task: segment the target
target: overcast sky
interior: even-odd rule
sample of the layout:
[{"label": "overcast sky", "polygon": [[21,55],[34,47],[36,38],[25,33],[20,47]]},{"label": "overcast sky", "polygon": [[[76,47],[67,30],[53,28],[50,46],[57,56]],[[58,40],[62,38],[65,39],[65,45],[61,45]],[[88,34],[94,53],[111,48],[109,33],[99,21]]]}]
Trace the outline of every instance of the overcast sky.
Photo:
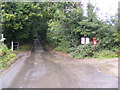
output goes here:
[{"label": "overcast sky", "polygon": [[99,17],[102,19],[106,19],[105,15],[106,16],[108,16],[109,17],[115,15],[116,12],[117,14],[118,4],[119,0],[82,0],[83,5],[84,3],[84,7],[86,10],[86,3],[90,2],[89,1],[94,5],[100,9],[98,12]]}]

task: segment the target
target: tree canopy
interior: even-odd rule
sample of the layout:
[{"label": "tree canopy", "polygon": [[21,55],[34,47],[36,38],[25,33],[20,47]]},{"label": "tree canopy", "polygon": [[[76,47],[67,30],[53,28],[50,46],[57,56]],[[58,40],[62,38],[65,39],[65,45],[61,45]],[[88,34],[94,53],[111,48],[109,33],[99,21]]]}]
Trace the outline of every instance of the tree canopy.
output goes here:
[{"label": "tree canopy", "polygon": [[81,37],[89,37],[92,41],[92,38],[97,38],[97,49],[98,51],[102,49],[110,49],[119,45],[118,34],[118,27],[117,18],[111,18],[111,22],[110,23],[104,22],[98,19],[97,16],[96,12],[94,12],[94,7],[92,4],[88,3],[87,10],[87,16],[84,16],[84,11],[81,3],[79,2],[30,2],[3,2],[1,5],[1,11],[0,15],[2,16],[1,20],[2,24],[2,29],[6,39],[6,43],[10,43],[10,41],[16,41],[14,42],[24,43],[28,41],[32,41],[33,39],[38,38],[42,41],[46,41],[56,48],[64,51],[65,52],[71,52],[72,48],[76,48],[77,47],[81,44],[80,41]]}]

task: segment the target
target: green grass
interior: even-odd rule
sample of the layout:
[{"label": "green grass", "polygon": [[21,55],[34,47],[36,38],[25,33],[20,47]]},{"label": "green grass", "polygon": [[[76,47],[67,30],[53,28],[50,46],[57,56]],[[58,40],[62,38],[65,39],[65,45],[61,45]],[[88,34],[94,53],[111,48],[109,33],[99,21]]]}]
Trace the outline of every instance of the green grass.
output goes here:
[{"label": "green grass", "polygon": [[95,53],[93,57],[95,58],[102,59],[117,58],[119,56],[114,52],[110,50],[102,50],[102,51]]},{"label": "green grass", "polygon": [[32,46],[32,44],[24,44],[20,45],[19,49],[13,51],[21,51],[19,52],[23,51],[27,51],[31,50]]}]

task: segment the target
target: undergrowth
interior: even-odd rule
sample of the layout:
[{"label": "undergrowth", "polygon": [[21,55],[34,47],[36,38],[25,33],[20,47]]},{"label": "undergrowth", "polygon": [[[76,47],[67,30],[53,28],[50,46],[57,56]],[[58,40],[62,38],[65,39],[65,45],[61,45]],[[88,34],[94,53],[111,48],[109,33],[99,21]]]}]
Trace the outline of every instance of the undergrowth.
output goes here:
[{"label": "undergrowth", "polygon": [[8,66],[12,60],[14,60],[16,56],[16,54],[13,54],[11,50],[9,50],[5,45],[1,48],[2,50],[2,55],[0,57],[0,68],[4,68]]}]

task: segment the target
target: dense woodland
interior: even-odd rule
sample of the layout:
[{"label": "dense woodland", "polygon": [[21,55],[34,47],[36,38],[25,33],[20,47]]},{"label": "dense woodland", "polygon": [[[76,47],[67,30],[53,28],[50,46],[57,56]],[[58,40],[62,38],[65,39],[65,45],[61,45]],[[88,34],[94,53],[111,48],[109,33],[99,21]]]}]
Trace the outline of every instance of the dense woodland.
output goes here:
[{"label": "dense woodland", "polygon": [[[109,57],[116,57],[115,53],[114,52],[118,51],[118,46],[120,45],[119,41],[118,28],[117,15],[112,17],[111,16],[111,20],[101,21],[98,17],[94,7],[92,4],[88,3],[87,10],[87,14],[85,17],[84,13],[82,3],[70,2],[31,2],[5,2],[1,3],[1,11],[0,16],[1,14],[2,29],[6,39],[5,43],[9,46],[11,41],[17,42],[21,44],[26,43],[32,43],[35,38],[39,38],[44,44],[51,47],[55,50],[60,51],[66,53],[68,53],[77,58],[84,58],[97,57],[103,54]],[[90,43],[90,44],[81,45],[81,37],[89,37],[92,42],[92,38],[97,38],[97,45],[95,46]]]}]

